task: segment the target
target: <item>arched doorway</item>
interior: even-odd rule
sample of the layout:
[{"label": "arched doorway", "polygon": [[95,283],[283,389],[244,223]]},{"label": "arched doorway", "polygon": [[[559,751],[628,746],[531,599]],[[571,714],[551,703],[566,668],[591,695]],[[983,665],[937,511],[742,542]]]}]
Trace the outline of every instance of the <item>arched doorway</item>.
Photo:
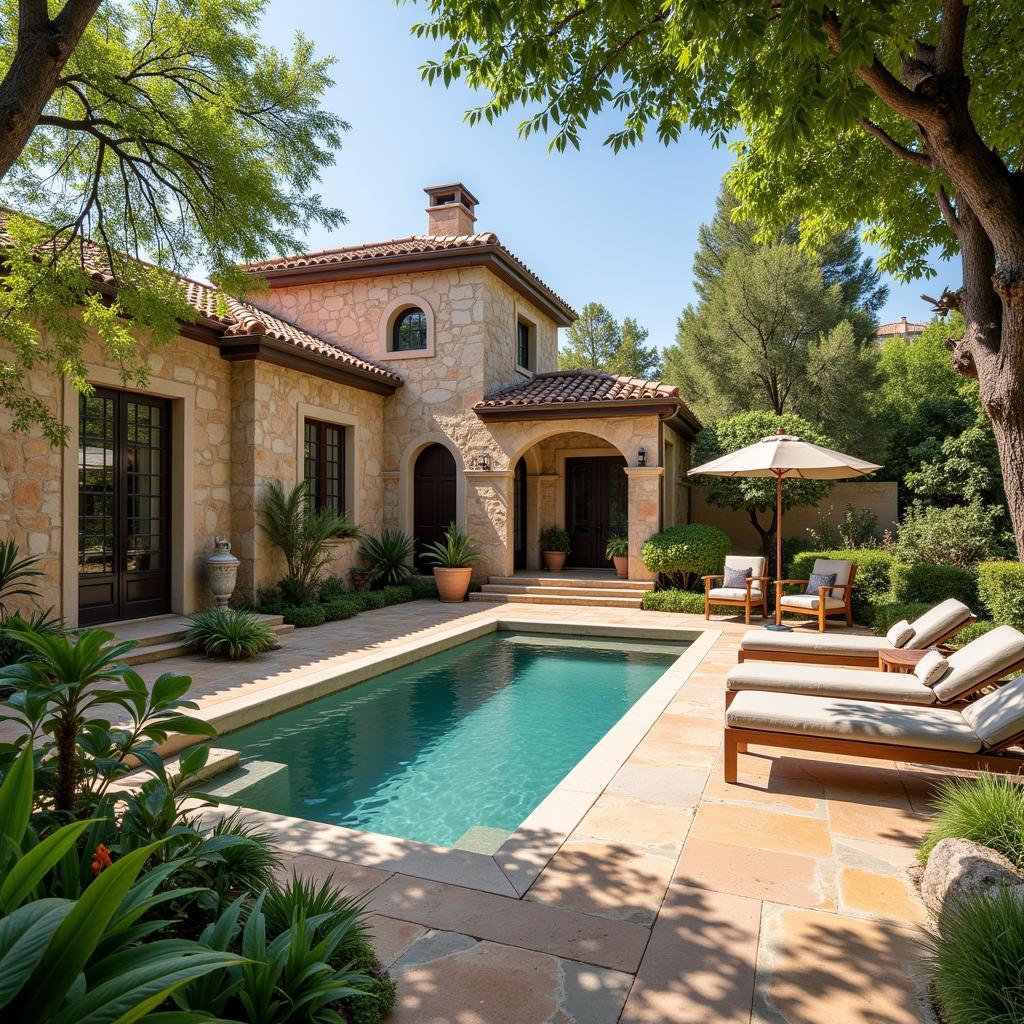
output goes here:
[{"label": "arched doorway", "polygon": [[425,546],[441,540],[450,523],[456,521],[456,462],[451,452],[443,444],[433,443],[424,448],[416,459],[413,475],[413,534],[415,541],[415,564],[420,570],[429,572],[433,563],[423,561],[422,551]]}]

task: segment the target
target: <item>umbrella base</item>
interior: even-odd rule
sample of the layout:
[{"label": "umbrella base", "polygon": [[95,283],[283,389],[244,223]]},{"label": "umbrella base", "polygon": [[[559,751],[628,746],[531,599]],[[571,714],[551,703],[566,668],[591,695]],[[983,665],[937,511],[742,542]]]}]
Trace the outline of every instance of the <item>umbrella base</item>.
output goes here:
[{"label": "umbrella base", "polygon": [[792,631],[793,627],[783,624],[768,623],[764,627],[765,629],[773,631]]}]

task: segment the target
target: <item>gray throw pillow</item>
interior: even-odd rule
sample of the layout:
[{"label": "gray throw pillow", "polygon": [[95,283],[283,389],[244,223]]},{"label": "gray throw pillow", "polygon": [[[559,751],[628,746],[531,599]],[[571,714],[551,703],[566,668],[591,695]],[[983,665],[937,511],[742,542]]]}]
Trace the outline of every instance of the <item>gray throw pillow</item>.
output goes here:
[{"label": "gray throw pillow", "polygon": [[748,567],[743,569],[725,567],[724,572],[723,587],[728,588],[746,589],[746,581],[752,574],[752,568]]},{"label": "gray throw pillow", "polygon": [[811,573],[807,585],[806,592],[808,595],[819,596],[819,589],[823,587],[830,587],[834,585],[837,577],[837,573],[821,574]]}]

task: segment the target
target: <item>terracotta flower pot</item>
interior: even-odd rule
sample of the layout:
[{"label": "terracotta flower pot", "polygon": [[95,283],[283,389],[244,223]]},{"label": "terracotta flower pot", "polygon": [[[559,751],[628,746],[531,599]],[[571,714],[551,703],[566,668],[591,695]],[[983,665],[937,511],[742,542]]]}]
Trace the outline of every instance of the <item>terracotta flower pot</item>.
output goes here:
[{"label": "terracotta flower pot", "polygon": [[438,591],[439,599],[446,603],[460,603],[465,600],[472,576],[472,567],[454,568],[445,568],[435,567],[433,571]]},{"label": "terracotta flower pot", "polygon": [[564,567],[567,556],[567,552],[555,551],[544,551],[542,554],[545,569],[550,572],[560,572]]},{"label": "terracotta flower pot", "polygon": [[628,556],[613,556],[612,560],[614,565],[617,577],[621,579],[628,579]]},{"label": "terracotta flower pot", "polygon": [[350,577],[354,591],[364,592],[369,588],[370,578],[369,570],[355,568],[350,570]]}]

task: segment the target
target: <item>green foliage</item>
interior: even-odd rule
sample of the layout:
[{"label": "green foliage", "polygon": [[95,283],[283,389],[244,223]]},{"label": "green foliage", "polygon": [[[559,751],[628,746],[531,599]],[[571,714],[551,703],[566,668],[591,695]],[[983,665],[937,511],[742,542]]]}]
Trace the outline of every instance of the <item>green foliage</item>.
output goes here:
[{"label": "green foliage", "polygon": [[31,655],[31,648],[18,639],[20,632],[26,630],[43,635],[53,636],[62,634],[64,630],[63,620],[53,616],[50,610],[42,611],[38,610],[24,615],[12,615],[0,619],[0,668],[28,659]]},{"label": "green foliage", "polygon": [[333,875],[319,883],[293,873],[286,882],[270,881],[263,907],[268,933],[274,937],[287,930],[298,915],[309,921],[320,919],[319,930],[327,930],[342,923],[348,925],[344,943],[337,950],[336,959],[342,962],[353,960],[355,947],[369,935],[365,908],[357,898],[346,895],[333,885]]},{"label": "green foliage", "polygon": [[731,549],[731,542],[724,532],[712,526],[697,524],[684,524],[671,527],[652,537],[642,546],[641,553],[644,565],[649,570],[673,582],[681,582],[684,588],[693,583],[696,577],[720,572]]},{"label": "green foliage", "polygon": [[409,602],[415,599],[415,592],[412,587],[407,584],[405,585],[384,587],[380,592],[386,606],[396,604]]},{"label": "green foliage", "polygon": [[403,584],[411,577],[412,571],[410,564],[414,554],[414,541],[409,535],[399,530],[383,529],[378,537],[369,536],[364,539],[361,545],[361,552],[369,562],[370,579],[374,585],[386,586]]},{"label": "green foliage", "polygon": [[976,572],[953,565],[939,565],[921,562],[911,565],[897,562],[892,565],[890,577],[892,599],[897,602],[913,602],[936,604],[948,598],[954,598],[972,608],[976,607],[978,598],[978,585]]},{"label": "green foliage", "polygon": [[924,864],[936,844],[943,839],[968,839],[997,851],[1019,867],[1024,866],[1024,788],[1014,780],[999,774],[981,773],[976,778],[954,778],[942,781],[933,800],[935,817],[919,848],[918,860]]},{"label": "green foliage", "polygon": [[902,620],[912,622],[930,609],[933,605],[924,603],[899,603],[885,600],[867,605],[864,613],[857,616],[859,621],[863,621],[865,617],[875,635],[884,636],[893,625]]},{"label": "green foliage", "polygon": [[868,508],[857,509],[848,503],[844,509],[842,520],[837,524],[831,523],[830,514],[835,510],[830,506],[829,511],[818,509],[818,523],[813,527],[808,528],[809,549],[823,549],[832,548],[853,549],[870,548],[879,546],[877,516]]},{"label": "green foliage", "polygon": [[340,598],[322,603],[325,618],[325,622],[339,621],[353,617],[363,610],[363,604],[357,599],[359,595],[353,595],[350,597]]},{"label": "green foliage", "polygon": [[219,607],[213,607],[194,614],[189,620],[189,628],[186,634],[186,641],[194,645],[204,654],[233,660],[249,658],[265,652],[276,645],[277,637],[272,629],[249,612]]},{"label": "green foliage", "polygon": [[599,303],[589,302],[581,310],[578,318],[566,331],[566,346],[559,351],[558,362],[559,369],[590,369],[643,378],[657,378],[660,373],[660,352],[656,346],[645,346],[649,332],[628,316],[620,326],[606,307]]},{"label": "green foliage", "polygon": [[894,550],[897,559],[908,563],[927,562],[971,568],[984,559],[992,556],[997,546],[996,516],[994,510],[975,504],[945,508],[933,507],[913,507],[908,510],[900,526]]},{"label": "green foliage", "polygon": [[422,553],[424,558],[435,563],[439,568],[465,568],[482,557],[473,547],[473,541],[469,534],[459,528],[455,523],[451,523],[445,532],[443,540],[424,547]]},{"label": "green foliage", "polygon": [[979,596],[982,603],[997,623],[1012,625],[1019,629],[1024,629],[1024,565],[1018,562],[982,562],[977,567]]},{"label": "green foliage", "polygon": [[300,628],[312,627],[322,625],[326,620],[325,606],[321,604],[313,604],[301,606],[285,607],[281,612],[285,623]]},{"label": "green foliage", "polygon": [[1016,1024],[1024,1018],[1024,911],[1019,898],[1012,890],[1003,888],[989,895],[960,901],[944,909],[941,932],[929,940],[928,968],[932,987],[941,1009],[942,1020],[948,1024]]},{"label": "green foliage", "polygon": [[332,576],[324,580],[320,586],[319,597],[321,601],[327,603],[348,597],[352,592],[344,577],[338,576]]},{"label": "green foliage", "polygon": [[[283,552],[288,570],[287,584],[309,599],[319,585],[322,571],[330,558],[328,541],[341,537],[358,537],[359,528],[345,516],[327,508],[317,511],[311,508],[305,481],[300,482],[287,493],[279,482],[273,480],[268,486],[261,507],[261,525],[271,542]],[[282,590],[286,600],[296,598],[297,592],[287,594]]]},{"label": "green foliage", "polygon": [[33,580],[41,576],[45,574],[36,567],[39,561],[38,556],[19,557],[19,549],[15,540],[0,540],[0,621],[7,616],[7,603],[14,597],[26,597],[34,599],[39,596]]},{"label": "green foliage", "polygon": [[363,592],[356,595],[360,603],[363,610],[375,610],[383,608],[389,604],[385,593],[392,588],[385,588],[381,590]]},{"label": "green foliage", "polygon": [[961,647],[996,628],[998,624],[992,620],[978,619],[960,630],[946,642],[951,646]]},{"label": "green foliage", "polygon": [[617,535],[608,538],[605,551],[605,558],[610,560],[615,557],[627,557],[629,553],[629,546],[628,537]]},{"label": "green foliage", "polygon": [[850,560],[856,564],[857,570],[851,594],[852,610],[861,622],[868,613],[868,606],[891,602],[892,572],[896,561],[892,555],[885,551],[872,549],[856,549],[852,550],[801,551],[786,568],[786,578],[807,579],[816,559]]},{"label": "green foliage", "polygon": [[[704,593],[695,591],[672,589],[643,592],[640,605],[646,610],[704,615]],[[711,612],[734,613],[736,609],[732,606],[711,604]]]},{"label": "green foliage", "polygon": [[409,585],[411,589],[413,599],[436,599],[438,595],[436,583],[431,579],[425,579],[413,578]]},{"label": "green foliage", "polygon": [[567,553],[571,552],[571,539],[566,531],[556,526],[550,526],[541,530],[539,537],[539,543],[541,551],[562,552]]}]

